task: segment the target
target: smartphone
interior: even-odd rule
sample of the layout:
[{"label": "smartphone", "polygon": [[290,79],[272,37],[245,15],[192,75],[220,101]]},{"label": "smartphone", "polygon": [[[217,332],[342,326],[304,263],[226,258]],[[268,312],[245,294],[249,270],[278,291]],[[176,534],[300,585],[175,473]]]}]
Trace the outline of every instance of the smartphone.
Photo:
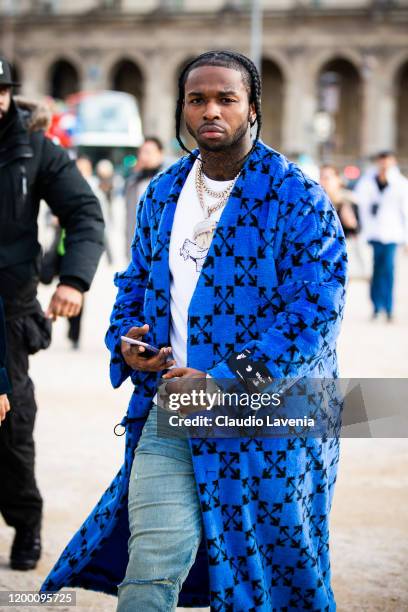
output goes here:
[{"label": "smartphone", "polygon": [[139,355],[146,357],[146,358],[155,356],[159,353],[160,349],[142,341],[125,336],[121,336],[121,340],[128,343],[128,344],[142,346],[145,348],[145,351]]}]

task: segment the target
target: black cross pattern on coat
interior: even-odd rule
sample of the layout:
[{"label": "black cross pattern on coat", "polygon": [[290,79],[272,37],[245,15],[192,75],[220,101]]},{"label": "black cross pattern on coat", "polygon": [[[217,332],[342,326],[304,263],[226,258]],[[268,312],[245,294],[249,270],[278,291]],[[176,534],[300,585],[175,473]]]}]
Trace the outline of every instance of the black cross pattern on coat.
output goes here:
[{"label": "black cross pattern on coat", "polygon": [[229,285],[223,289],[222,285],[214,285],[214,295],[213,314],[216,315],[224,314],[228,315],[232,315],[235,313],[234,298],[234,285]]}]

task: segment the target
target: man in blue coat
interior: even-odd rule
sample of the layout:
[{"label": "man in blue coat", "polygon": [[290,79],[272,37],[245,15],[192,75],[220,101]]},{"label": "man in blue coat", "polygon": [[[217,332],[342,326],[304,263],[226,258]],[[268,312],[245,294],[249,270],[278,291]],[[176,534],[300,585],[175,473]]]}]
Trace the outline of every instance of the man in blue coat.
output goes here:
[{"label": "man in blue coat", "polygon": [[[178,606],[209,606],[218,612],[270,612],[274,610],[336,610],[330,583],[328,522],[338,461],[337,437],[285,437],[179,438],[168,434],[170,427],[158,419],[157,390],[161,377],[183,381],[210,376],[223,384],[238,377],[249,386],[244,370],[265,379],[329,378],[337,376],[336,342],[343,312],[346,278],[345,240],[337,217],[323,190],[284,157],[258,140],[261,128],[260,79],[253,62],[239,53],[220,51],[202,54],[185,67],[180,77],[176,118],[178,139],[182,118],[199,147],[150,182],[139,206],[130,266],[114,280],[119,289],[106,341],[111,353],[111,382],[116,387],[130,376],[135,387],[123,424],[127,432],[125,464],[77,534],[72,539],[43,585],[44,590],[56,590],[64,586],[80,586],[119,594],[118,611],[171,612]],[[124,335],[161,348],[157,355],[120,339]],[[250,132],[256,125],[254,141]]]}]

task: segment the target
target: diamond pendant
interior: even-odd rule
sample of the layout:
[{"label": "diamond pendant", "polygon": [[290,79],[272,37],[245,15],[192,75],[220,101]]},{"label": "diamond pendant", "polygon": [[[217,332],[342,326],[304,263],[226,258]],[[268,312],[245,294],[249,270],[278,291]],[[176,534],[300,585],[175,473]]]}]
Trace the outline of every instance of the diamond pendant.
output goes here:
[{"label": "diamond pendant", "polygon": [[201,248],[205,249],[209,249],[212,240],[213,234],[217,224],[216,222],[210,219],[206,219],[198,223],[197,223],[193,229],[193,239],[196,244]]}]

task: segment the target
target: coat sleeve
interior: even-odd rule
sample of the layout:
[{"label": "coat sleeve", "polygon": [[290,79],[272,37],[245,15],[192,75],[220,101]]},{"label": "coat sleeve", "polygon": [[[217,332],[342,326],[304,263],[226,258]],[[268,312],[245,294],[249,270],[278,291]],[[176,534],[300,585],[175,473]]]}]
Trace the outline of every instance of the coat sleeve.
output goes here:
[{"label": "coat sleeve", "polygon": [[105,338],[106,347],[111,351],[110,370],[111,385],[116,388],[120,386],[132,371],[122,357],[120,336],[125,334],[132,326],[142,326],[144,322],[144,301],[151,258],[151,250],[149,224],[149,196],[152,188],[148,188],[138,206],[135,233],[131,249],[131,260],[127,269],[115,275],[114,283],[118,289],[116,299],[110,319],[110,325]]},{"label": "coat sleeve", "polygon": [[50,139],[43,137],[40,167],[38,177],[38,189],[39,197],[44,199],[58,218],[61,225],[66,231],[65,249],[66,253],[61,263],[60,278],[66,278],[79,279],[79,284],[84,291],[90,288],[104,246],[104,222],[99,202],[86,181],[81,175],[74,162],[68,156],[65,150],[53,143]]},{"label": "coat sleeve", "polygon": [[6,352],[6,334],[4,318],[4,313],[2,303],[0,298],[0,395],[8,393],[11,391],[11,388],[7,373],[5,366]]},{"label": "coat sleeve", "polygon": [[260,334],[259,338],[237,348],[238,352],[232,355],[225,361],[218,363],[208,373],[219,380],[234,377],[236,372],[232,366],[236,357],[246,351],[246,358],[255,364],[260,364],[267,376],[274,378],[295,378],[309,375],[322,361],[333,355],[342,317],[345,295],[347,261],[344,236],[337,215],[328,199],[319,187],[315,186],[308,195],[296,204],[284,225],[279,253],[276,258],[278,285],[270,289],[270,301],[273,313],[268,327]]}]

